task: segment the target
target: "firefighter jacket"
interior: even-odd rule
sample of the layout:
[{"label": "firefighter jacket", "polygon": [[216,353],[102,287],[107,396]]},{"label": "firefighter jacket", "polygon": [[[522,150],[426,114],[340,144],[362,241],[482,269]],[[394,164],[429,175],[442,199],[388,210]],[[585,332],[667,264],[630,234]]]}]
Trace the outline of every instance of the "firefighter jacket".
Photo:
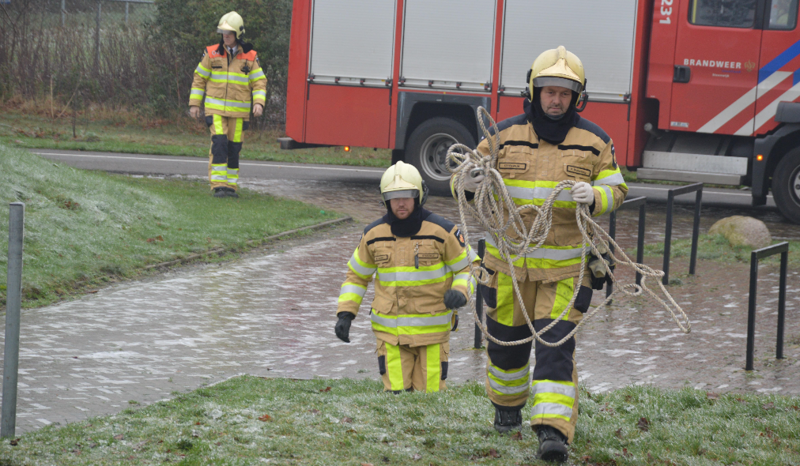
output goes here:
[{"label": "firefighter jacket", "polygon": [[[594,193],[593,217],[612,211],[623,203],[628,190],[615,159],[613,141],[599,126],[581,117],[568,132],[564,141],[556,145],[539,139],[524,113],[498,123],[500,144],[496,168],[500,173],[506,188],[516,205],[542,205],[560,181],[567,180],[583,181],[592,185]],[[582,250],[582,235],[575,220],[577,204],[572,198],[569,189],[564,189],[557,197],[553,208],[552,227],[543,245],[537,250],[523,257],[517,256],[512,257],[518,279],[549,282],[579,275]],[[508,263],[502,259],[491,237],[487,237],[485,264],[491,270],[508,270]],[[531,226],[538,214],[532,209],[525,209],[521,215],[525,225]],[[487,139],[482,139],[477,148],[478,152],[485,156],[490,152]],[[505,234],[513,240],[521,238],[511,226]]]},{"label": "firefighter jacket", "polygon": [[470,246],[465,244],[462,234],[455,224],[423,209],[421,229],[411,237],[393,236],[387,215],[366,227],[359,244],[348,263],[348,272],[339,295],[337,313],[348,312],[356,315],[368,285],[375,274],[375,295],[371,308],[372,327],[377,339],[395,345],[421,346],[448,342],[454,310],[446,309],[443,300],[445,292],[452,288],[468,297],[474,290],[475,282],[469,272],[469,263],[480,260]]},{"label": "firefighter jacket", "polygon": [[200,106],[205,94],[205,114],[248,119],[250,114],[251,102],[264,105],[266,98],[266,77],[258,61],[256,51],[246,44],[238,46],[235,55],[231,57],[223,45],[212,45],[207,48],[201,61],[195,70],[189,101],[189,106]]}]

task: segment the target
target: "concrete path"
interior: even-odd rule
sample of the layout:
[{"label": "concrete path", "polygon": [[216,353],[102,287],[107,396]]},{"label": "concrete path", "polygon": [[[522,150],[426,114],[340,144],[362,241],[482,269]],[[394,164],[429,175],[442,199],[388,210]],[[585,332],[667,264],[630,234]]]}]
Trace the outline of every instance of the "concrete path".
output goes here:
[{"label": "concrete path", "polygon": [[[364,304],[351,332],[352,344],[343,344],[334,335],[336,301],[348,260],[358,242],[364,223],[377,217],[382,209],[377,202],[364,204],[364,199],[377,197],[373,191],[362,188],[310,185],[294,187],[292,197],[360,214],[356,223],[316,233],[311,237],[275,243],[230,263],[185,267],[148,280],[112,286],[78,300],[22,312],[22,324],[17,432],[31,431],[47,424],[72,422],[92,416],[116,413],[133,403],[147,404],[243,373],[269,377],[321,378],[356,377],[378,378],[374,342]],[[800,273],[790,268],[785,360],[774,360],[777,301],[777,268],[762,267],[758,310],[756,372],[744,373],[748,264],[721,267],[713,263],[699,262],[697,278],[685,277],[685,259],[676,260],[671,273],[685,282],[670,289],[692,319],[693,332],[684,336],[664,311],[641,299],[622,301],[589,324],[579,336],[577,355],[581,380],[593,393],[641,383],[673,388],[687,386],[713,391],[743,391],[800,395]],[[462,329],[453,336],[449,382],[454,383],[483,379],[485,354],[472,349],[471,315],[462,315]],[[636,212],[621,213],[617,230],[624,247],[635,245]],[[662,212],[648,213],[648,242],[663,234]],[[430,202],[433,210],[457,220],[454,202],[437,197]],[[679,215],[675,236],[684,237],[690,229],[691,212]],[[250,184],[252,188],[270,192],[279,186]],[[372,286],[364,302],[371,302]]]}]

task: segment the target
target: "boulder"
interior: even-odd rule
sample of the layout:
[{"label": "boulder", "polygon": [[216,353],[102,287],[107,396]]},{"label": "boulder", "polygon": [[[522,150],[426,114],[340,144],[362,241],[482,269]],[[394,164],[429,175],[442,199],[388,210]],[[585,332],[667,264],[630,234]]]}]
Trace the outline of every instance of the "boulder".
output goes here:
[{"label": "boulder", "polygon": [[718,234],[724,236],[732,246],[746,246],[756,249],[765,247],[770,245],[772,241],[770,233],[765,223],[755,218],[744,216],[731,216],[720,220],[713,224],[708,233],[712,235]]}]

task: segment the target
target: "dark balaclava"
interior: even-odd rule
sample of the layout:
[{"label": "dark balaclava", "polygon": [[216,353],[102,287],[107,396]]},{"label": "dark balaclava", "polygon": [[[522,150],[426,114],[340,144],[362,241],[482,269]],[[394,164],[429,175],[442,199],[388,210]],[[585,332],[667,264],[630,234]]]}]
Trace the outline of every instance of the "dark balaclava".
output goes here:
[{"label": "dark balaclava", "polygon": [[568,110],[559,117],[555,118],[546,114],[542,108],[540,101],[541,87],[534,87],[533,92],[532,100],[524,99],[523,104],[523,108],[528,120],[533,126],[535,131],[539,138],[552,144],[556,145],[564,141],[569,130],[579,122],[581,118],[576,111],[576,105],[579,94],[572,90],[572,98]]},{"label": "dark balaclava", "polygon": [[387,214],[384,218],[390,225],[392,234],[399,237],[410,237],[418,233],[421,228],[422,223],[431,213],[420,206],[419,197],[414,200],[414,210],[407,218],[402,220],[396,217],[392,211],[389,202],[386,202]]}]

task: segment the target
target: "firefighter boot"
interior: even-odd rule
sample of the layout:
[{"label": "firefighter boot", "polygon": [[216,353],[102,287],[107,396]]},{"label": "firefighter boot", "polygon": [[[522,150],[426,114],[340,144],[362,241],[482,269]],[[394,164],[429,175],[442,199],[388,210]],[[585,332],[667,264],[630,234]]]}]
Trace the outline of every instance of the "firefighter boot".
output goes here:
[{"label": "firefighter boot", "polygon": [[552,462],[565,462],[568,458],[567,438],[560,431],[553,427],[545,425],[540,425],[537,429],[537,436],[539,440],[539,446],[538,455],[542,460]]},{"label": "firefighter boot", "polygon": [[221,188],[226,191],[226,196],[229,197],[238,198],[239,196],[236,190],[233,188],[227,187],[229,188]]},{"label": "firefighter boot", "polygon": [[495,404],[495,413],[494,428],[500,433],[506,433],[510,431],[520,429],[522,421],[521,407],[502,407]]},{"label": "firefighter boot", "polygon": [[223,198],[228,196],[227,192],[226,192],[228,188],[221,187],[217,187],[213,189],[213,197],[218,198]]}]

